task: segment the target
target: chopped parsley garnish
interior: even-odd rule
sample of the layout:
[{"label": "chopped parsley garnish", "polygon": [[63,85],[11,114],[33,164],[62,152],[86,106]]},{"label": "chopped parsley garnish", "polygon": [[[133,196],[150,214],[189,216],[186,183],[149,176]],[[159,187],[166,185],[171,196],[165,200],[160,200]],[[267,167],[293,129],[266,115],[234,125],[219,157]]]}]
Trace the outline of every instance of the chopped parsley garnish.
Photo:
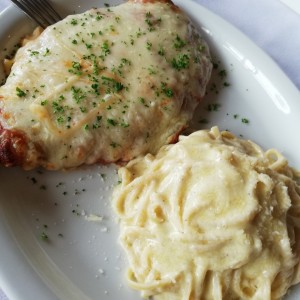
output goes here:
[{"label": "chopped parsley garnish", "polygon": [[102,51],[102,53],[105,57],[106,56],[111,53],[109,46],[107,41],[105,41],[101,47]]},{"label": "chopped parsley garnish", "polygon": [[53,101],[52,104],[53,112],[54,114],[59,113],[64,113],[64,107],[57,102],[55,101]]},{"label": "chopped parsley garnish", "polygon": [[66,121],[65,120],[63,116],[60,116],[56,119],[57,123],[62,124]]},{"label": "chopped parsley garnish", "polygon": [[45,56],[46,56],[50,54],[50,52],[49,48],[46,48],[46,50],[44,54],[42,55]]},{"label": "chopped parsley garnish", "polygon": [[148,41],[147,40],[146,46],[147,50],[151,50],[152,47],[152,43]]},{"label": "chopped parsley garnish", "polygon": [[72,68],[77,69],[75,70],[80,70],[81,68],[81,66],[79,62],[74,62],[73,60],[72,64]]},{"label": "chopped parsley garnish", "polygon": [[86,96],[86,95],[81,88],[75,88],[73,85],[71,89],[72,90],[72,94],[73,98],[77,104],[81,102],[81,100],[85,98]]},{"label": "chopped parsley garnish", "polygon": [[[125,58],[122,58],[121,60],[122,64],[124,64],[131,65],[131,61]],[[118,67],[121,67],[121,63],[120,66]]]},{"label": "chopped parsley garnish", "polygon": [[46,106],[48,102],[48,100],[45,100],[41,101],[41,106]]},{"label": "chopped parsley garnish", "polygon": [[112,78],[104,76],[101,76],[102,82],[102,84],[108,86],[107,93],[110,93],[111,89],[111,88],[115,91],[113,92],[118,92],[122,90],[124,87],[121,83]]},{"label": "chopped parsley garnish", "polygon": [[121,127],[126,128],[130,126],[128,123],[123,122],[119,125],[121,125]]},{"label": "chopped parsley garnish", "polygon": [[103,18],[103,16],[98,14],[96,17],[96,20],[99,21]]},{"label": "chopped parsley garnish", "polygon": [[77,62],[73,61],[72,64],[72,68],[68,70],[71,74],[72,73],[76,75],[81,75],[82,73],[81,68],[82,70],[82,68],[79,62]]},{"label": "chopped parsley garnish", "polygon": [[221,106],[219,103],[211,103],[213,104],[209,104],[207,108],[209,112],[210,110],[210,112],[213,111],[218,111]]},{"label": "chopped parsley garnish", "polygon": [[71,21],[72,26],[73,25],[77,25],[78,24],[78,20],[77,20],[73,18]]},{"label": "chopped parsley garnish", "polygon": [[152,12],[147,12],[145,15],[145,22],[148,26],[148,31],[151,32],[155,30],[155,25],[160,24],[162,20],[160,19],[162,18],[156,19],[154,19],[154,16],[150,13]]},{"label": "chopped parsley garnish", "polygon": [[117,143],[113,142],[109,145],[112,147],[115,148],[119,145]]},{"label": "chopped parsley garnish", "polygon": [[161,85],[161,89],[164,94],[168,97],[170,98],[173,97],[174,94],[171,88],[167,87],[167,84],[164,82],[162,82]]},{"label": "chopped parsley garnish", "polygon": [[26,95],[26,93],[18,87],[16,87],[16,93],[18,97],[25,97]]},{"label": "chopped parsley garnish", "polygon": [[35,56],[39,54],[39,51],[31,51],[30,57],[31,56]]},{"label": "chopped parsley garnish", "polygon": [[92,88],[94,93],[98,95],[100,94],[99,91],[99,84],[97,83],[95,83],[91,85],[91,89]]},{"label": "chopped parsley garnish", "polygon": [[102,116],[97,116],[96,119],[96,121],[92,126],[93,129],[96,129],[101,127],[100,123],[102,119]]},{"label": "chopped parsley garnish", "polygon": [[44,232],[43,231],[40,235],[40,238],[43,240],[48,240],[49,239],[48,235]]},{"label": "chopped parsley garnish", "polygon": [[162,46],[159,46],[158,54],[161,56],[164,56],[165,55],[165,51]]},{"label": "chopped parsley garnish", "polygon": [[110,125],[115,126],[118,124],[114,119],[109,119],[111,118],[107,119],[107,123]]},{"label": "chopped parsley garnish", "polygon": [[184,42],[177,34],[175,41],[174,42],[174,48],[178,49],[182,49],[186,44],[185,40]]},{"label": "chopped parsley garnish", "polygon": [[86,43],[85,45],[87,49],[91,49],[92,48],[92,44],[90,44]]},{"label": "chopped parsley garnish", "polygon": [[172,67],[178,70],[185,69],[189,67],[189,59],[190,61],[189,55],[185,54],[180,54],[179,56],[178,54],[177,60],[175,57],[172,61]]},{"label": "chopped parsley garnish", "polygon": [[206,46],[204,45],[199,45],[198,49],[200,52],[204,52],[206,50]]},{"label": "chopped parsley garnish", "polygon": [[225,69],[224,69],[220,71],[219,71],[218,75],[222,78],[225,78],[227,75],[227,73]]}]

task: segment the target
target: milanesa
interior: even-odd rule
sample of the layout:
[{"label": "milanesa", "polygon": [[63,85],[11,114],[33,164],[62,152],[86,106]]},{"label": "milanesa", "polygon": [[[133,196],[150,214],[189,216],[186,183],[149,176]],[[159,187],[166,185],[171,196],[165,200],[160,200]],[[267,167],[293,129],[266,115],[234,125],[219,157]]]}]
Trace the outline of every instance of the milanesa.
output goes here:
[{"label": "milanesa", "polygon": [[176,140],[179,134],[188,124],[199,101],[204,95],[206,86],[211,74],[211,61],[207,45],[185,14],[170,1],[141,1],[128,1],[116,7],[93,9],[81,14],[68,16],[60,22],[47,28],[38,38],[29,42],[17,52],[10,74],[6,82],[0,89],[0,164],[6,166],[20,166],[25,169],[30,169],[40,166],[52,170],[73,168],[84,164],[105,163],[129,160],[139,155],[154,153],[163,145]]}]

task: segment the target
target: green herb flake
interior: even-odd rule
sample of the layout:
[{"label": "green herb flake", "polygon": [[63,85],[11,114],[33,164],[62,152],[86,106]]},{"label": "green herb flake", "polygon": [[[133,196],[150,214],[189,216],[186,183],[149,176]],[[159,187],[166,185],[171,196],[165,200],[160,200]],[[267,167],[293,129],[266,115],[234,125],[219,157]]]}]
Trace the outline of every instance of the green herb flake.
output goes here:
[{"label": "green herb flake", "polygon": [[148,41],[147,40],[146,46],[147,50],[151,50],[152,48],[152,43]]},{"label": "green herb flake", "polygon": [[97,83],[95,83],[91,85],[91,87],[94,93],[98,95],[100,94],[99,91],[99,84]]},{"label": "green herb flake", "polygon": [[161,56],[164,56],[165,55],[165,51],[162,46],[159,46],[158,54]]},{"label": "green herb flake", "polygon": [[44,232],[43,231],[40,235],[40,238],[43,240],[48,240],[49,239],[48,235]]},{"label": "green herb flake", "polygon": [[65,112],[64,107],[57,102],[55,101],[53,101],[52,104],[53,113],[55,114],[59,113],[63,113]]},{"label": "green herb flake", "polygon": [[73,86],[71,87],[72,95],[72,96],[76,103],[79,104],[86,96],[86,95],[81,88],[76,88]]},{"label": "green herb flake", "polygon": [[128,123],[123,122],[119,125],[121,125],[121,127],[126,128],[130,126]]},{"label": "green herb flake", "polygon": [[161,90],[166,96],[170,98],[174,96],[174,94],[171,88],[167,87],[167,84],[164,82],[162,82],[161,85]]},{"label": "green herb flake", "polygon": [[243,118],[241,119],[242,123],[247,124],[251,123],[250,122],[247,118]]},{"label": "green herb flake", "polygon": [[178,49],[182,49],[186,44],[186,42],[184,41],[177,35],[173,45],[174,45],[174,48]]},{"label": "green herb flake", "polygon": [[102,82],[102,84],[108,86],[108,88],[107,93],[111,93],[110,92],[111,87],[115,92],[119,92],[119,91],[123,90],[124,87],[122,83],[119,82],[112,78],[104,76],[101,76]]},{"label": "green herb flake", "polygon": [[211,112],[214,111],[218,111],[221,106],[221,104],[217,103],[211,103],[213,104],[209,104],[207,107],[207,110]]},{"label": "green herb flake", "polygon": [[218,72],[218,74],[221,78],[225,78],[227,75],[227,73],[225,69],[221,70]]},{"label": "green herb flake", "polygon": [[148,71],[149,75],[156,75],[157,73],[158,72],[151,67],[148,67]]},{"label": "green herb flake", "polygon": [[39,54],[39,51],[31,51],[30,57],[31,56],[35,56]]},{"label": "green herb flake", "polygon": [[92,44],[90,44],[86,43],[85,45],[87,49],[91,49],[92,48]]},{"label": "green herb flake", "polygon": [[46,50],[44,54],[43,55],[44,57],[50,54],[50,49],[48,48],[46,48]]},{"label": "green herb flake", "polygon": [[68,70],[69,72],[74,74],[77,75],[81,75],[82,73],[81,68],[82,70],[81,64],[78,62],[72,61],[72,68]]},{"label": "green herb flake", "polygon": [[40,104],[42,105],[40,106],[46,106],[48,104],[48,100],[44,100],[43,101],[42,100]]},{"label": "green herb flake", "polygon": [[77,20],[73,18],[71,21],[71,25],[77,25],[78,24],[78,20]]},{"label": "green herb flake", "polygon": [[57,123],[62,124],[66,121],[65,120],[63,116],[60,116],[56,119]]},{"label": "green herb flake", "polygon": [[96,18],[97,22],[98,21],[102,20],[103,16],[101,15],[97,15]]},{"label": "green herb flake", "polygon": [[101,127],[100,123],[102,119],[102,116],[98,116],[97,115],[96,120],[92,127],[94,129],[100,128]]},{"label": "green herb flake", "polygon": [[115,148],[119,145],[117,143],[113,142],[109,145],[112,147]]},{"label": "green herb flake", "polygon": [[199,45],[198,50],[203,53],[206,49],[206,46],[204,45]]},{"label": "green herb flake", "polygon": [[179,56],[178,54],[177,60],[175,57],[172,61],[172,67],[176,69],[177,70],[187,69],[189,66],[189,62],[190,58],[189,55],[185,54],[180,54]]},{"label": "green herb flake", "polygon": [[108,43],[108,41],[105,41],[102,45],[101,47],[103,55],[106,56],[111,53]]},{"label": "green herb flake", "polygon": [[18,87],[16,87],[16,95],[19,97],[25,97],[27,95],[23,90]]},{"label": "green herb flake", "polygon": [[82,113],[86,113],[87,112],[87,108],[86,107],[82,107],[81,105],[80,110]]},{"label": "green herb flake", "polygon": [[113,126],[117,126],[118,125],[117,121],[113,120],[115,119],[108,118],[107,121],[108,124]]}]

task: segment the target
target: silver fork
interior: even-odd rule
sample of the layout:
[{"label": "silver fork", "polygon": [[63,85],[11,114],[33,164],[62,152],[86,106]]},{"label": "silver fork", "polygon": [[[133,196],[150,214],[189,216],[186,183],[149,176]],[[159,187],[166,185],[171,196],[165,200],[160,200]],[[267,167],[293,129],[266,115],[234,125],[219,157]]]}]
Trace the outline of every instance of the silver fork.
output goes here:
[{"label": "silver fork", "polygon": [[62,19],[60,15],[58,14],[47,0],[10,0],[23,11],[32,19],[42,27],[44,28],[61,20]]}]

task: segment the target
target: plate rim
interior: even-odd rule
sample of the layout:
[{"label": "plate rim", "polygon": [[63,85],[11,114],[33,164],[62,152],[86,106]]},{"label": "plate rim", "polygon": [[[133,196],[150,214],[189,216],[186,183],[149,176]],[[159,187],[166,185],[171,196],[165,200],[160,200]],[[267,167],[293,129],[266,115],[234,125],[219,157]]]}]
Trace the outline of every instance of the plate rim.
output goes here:
[{"label": "plate rim", "polygon": [[[16,242],[10,234],[10,230],[5,221],[5,217],[0,206],[0,244],[6,247],[9,246],[6,251],[0,249],[1,257],[4,253],[8,253],[9,258],[2,261],[1,266],[5,265],[5,268],[0,267],[0,286],[9,299],[31,299],[38,293],[44,297],[39,299],[52,300],[56,296],[51,289],[34,270],[23,254],[21,249],[17,246]],[[277,81],[281,81],[282,85],[285,87],[280,89],[284,93],[291,94],[292,105],[298,112],[300,115],[300,101],[297,102],[297,98],[299,99],[300,92],[292,81],[288,77],[275,61],[260,47],[240,30],[236,27],[221,17],[200,4],[189,0],[176,0],[175,3],[182,7],[193,6],[195,10],[200,9],[209,16],[212,16],[238,34],[245,41],[257,50],[259,54],[268,66],[268,68],[274,69],[279,76]],[[0,13],[0,18],[11,18],[12,23],[16,17],[21,16],[17,8],[12,5],[10,5]],[[24,290],[29,291],[27,278],[29,277],[29,273],[36,281],[30,281],[30,287],[32,287],[33,294],[29,295],[24,295]],[[20,267],[15,270],[10,271],[7,277],[4,270],[8,270],[11,262],[18,263]],[[17,287],[14,283],[13,279],[16,275],[16,274],[24,280],[18,280]],[[261,69],[264,70],[267,68],[264,64]]]}]

